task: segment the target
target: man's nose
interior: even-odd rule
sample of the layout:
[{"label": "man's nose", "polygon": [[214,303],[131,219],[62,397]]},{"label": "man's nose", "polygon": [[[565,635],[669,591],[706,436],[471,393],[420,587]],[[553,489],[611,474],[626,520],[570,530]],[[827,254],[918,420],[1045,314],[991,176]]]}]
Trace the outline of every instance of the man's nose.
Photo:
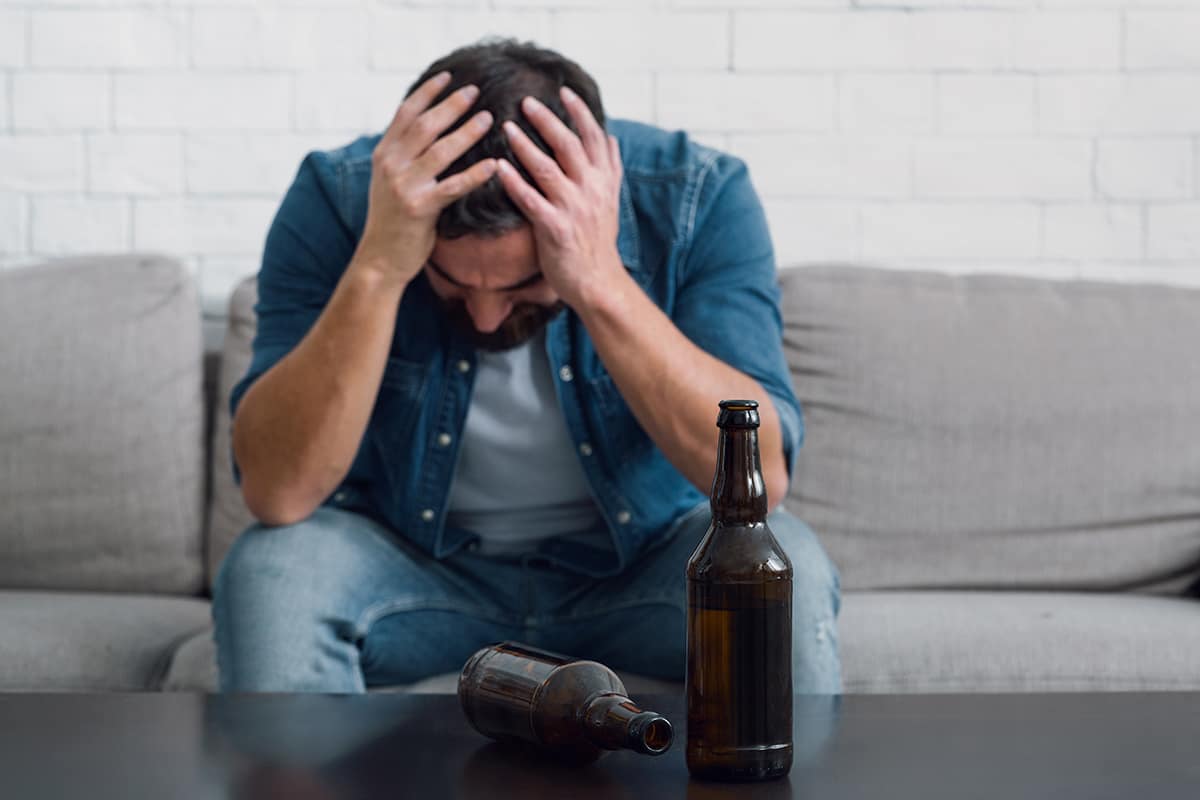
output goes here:
[{"label": "man's nose", "polygon": [[481,333],[493,333],[508,316],[512,308],[512,301],[500,295],[489,296],[481,293],[474,295],[466,300],[467,309],[471,316],[476,329]]}]

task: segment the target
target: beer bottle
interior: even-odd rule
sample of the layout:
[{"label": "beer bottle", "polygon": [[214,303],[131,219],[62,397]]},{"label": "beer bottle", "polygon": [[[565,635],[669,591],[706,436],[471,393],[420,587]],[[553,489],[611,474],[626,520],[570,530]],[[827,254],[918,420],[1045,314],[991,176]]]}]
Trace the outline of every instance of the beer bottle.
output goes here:
[{"label": "beer bottle", "polygon": [[792,565],[766,524],[767,503],[757,437],[759,418],[754,400],[728,400],[720,402],[718,455],[711,495],[712,524],[687,562],[687,666],[686,673],[687,729],[686,761],[690,772],[698,778],[720,780],[761,780],[787,775],[793,759],[791,643]]},{"label": "beer bottle", "polygon": [[466,663],[458,681],[458,697],[468,721],[480,733],[501,741],[533,743],[563,760],[578,763],[592,762],[606,751],[626,748],[649,755],[660,755],[670,748],[674,732],[668,719],[656,713],[642,710],[631,701],[622,682],[614,672],[598,662],[573,659],[513,642],[505,642],[480,649]]}]

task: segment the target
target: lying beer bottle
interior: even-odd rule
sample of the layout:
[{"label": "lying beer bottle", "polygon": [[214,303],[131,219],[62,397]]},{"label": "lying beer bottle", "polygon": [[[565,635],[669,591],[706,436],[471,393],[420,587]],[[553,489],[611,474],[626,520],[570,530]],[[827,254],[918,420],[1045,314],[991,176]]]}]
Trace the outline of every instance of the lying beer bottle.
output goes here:
[{"label": "lying beer bottle", "polygon": [[792,565],[766,524],[767,503],[757,437],[759,404],[752,400],[722,400],[717,425],[720,431],[715,475],[710,497],[712,523],[687,564],[687,666],[686,670],[687,734],[686,760],[689,771],[697,778],[719,780],[763,780],[787,775],[793,760],[791,643]]},{"label": "lying beer bottle", "polygon": [[480,733],[501,741],[531,743],[566,761],[586,764],[609,750],[628,748],[651,756],[667,752],[673,740],[673,729],[666,717],[640,708],[631,701],[621,680],[613,671],[596,661],[576,660],[514,642],[505,642],[480,649],[466,663],[458,681],[458,697],[468,721]]}]

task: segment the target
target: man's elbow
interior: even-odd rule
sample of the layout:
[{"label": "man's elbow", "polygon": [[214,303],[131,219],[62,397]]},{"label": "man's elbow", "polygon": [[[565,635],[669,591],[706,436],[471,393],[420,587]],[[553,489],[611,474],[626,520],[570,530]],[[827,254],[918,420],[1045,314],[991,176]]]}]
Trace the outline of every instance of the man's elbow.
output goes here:
[{"label": "man's elbow", "polygon": [[240,476],[240,487],[244,505],[254,518],[264,526],[273,527],[295,524],[309,517],[320,504],[320,498],[313,500],[308,496],[311,492],[302,491],[272,472],[270,465],[259,461],[239,422],[239,417],[234,417],[232,429],[232,454]]},{"label": "man's elbow", "polygon": [[764,479],[769,511],[773,511],[782,503],[786,496],[789,486],[789,481],[785,470],[782,472],[773,472],[765,476]]},{"label": "man's elbow", "polygon": [[308,500],[278,489],[266,490],[256,486],[248,477],[244,475],[241,489],[244,502],[251,515],[263,525],[269,527],[276,527],[296,524],[308,518],[315,511],[319,504],[315,504]]}]

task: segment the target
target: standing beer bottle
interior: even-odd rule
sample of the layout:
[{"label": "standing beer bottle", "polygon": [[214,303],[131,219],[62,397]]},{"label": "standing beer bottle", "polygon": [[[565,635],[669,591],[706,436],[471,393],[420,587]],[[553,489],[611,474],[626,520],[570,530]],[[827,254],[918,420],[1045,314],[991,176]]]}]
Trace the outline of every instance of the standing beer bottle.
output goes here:
[{"label": "standing beer bottle", "polygon": [[793,761],[791,650],[792,565],[766,524],[767,503],[758,444],[758,403],[751,400],[728,400],[720,402],[718,455],[711,497],[712,523],[687,564],[687,767],[696,778],[717,780],[763,780],[787,775]]},{"label": "standing beer bottle", "polygon": [[458,694],[463,711],[471,725],[481,733],[501,741],[530,743],[567,762],[588,763],[609,750],[626,748],[648,755],[660,755],[668,750],[673,740],[672,724],[662,715],[641,709],[631,701],[621,680],[607,667],[595,661],[574,659],[513,642],[505,642],[480,649],[466,663],[458,681]]}]

